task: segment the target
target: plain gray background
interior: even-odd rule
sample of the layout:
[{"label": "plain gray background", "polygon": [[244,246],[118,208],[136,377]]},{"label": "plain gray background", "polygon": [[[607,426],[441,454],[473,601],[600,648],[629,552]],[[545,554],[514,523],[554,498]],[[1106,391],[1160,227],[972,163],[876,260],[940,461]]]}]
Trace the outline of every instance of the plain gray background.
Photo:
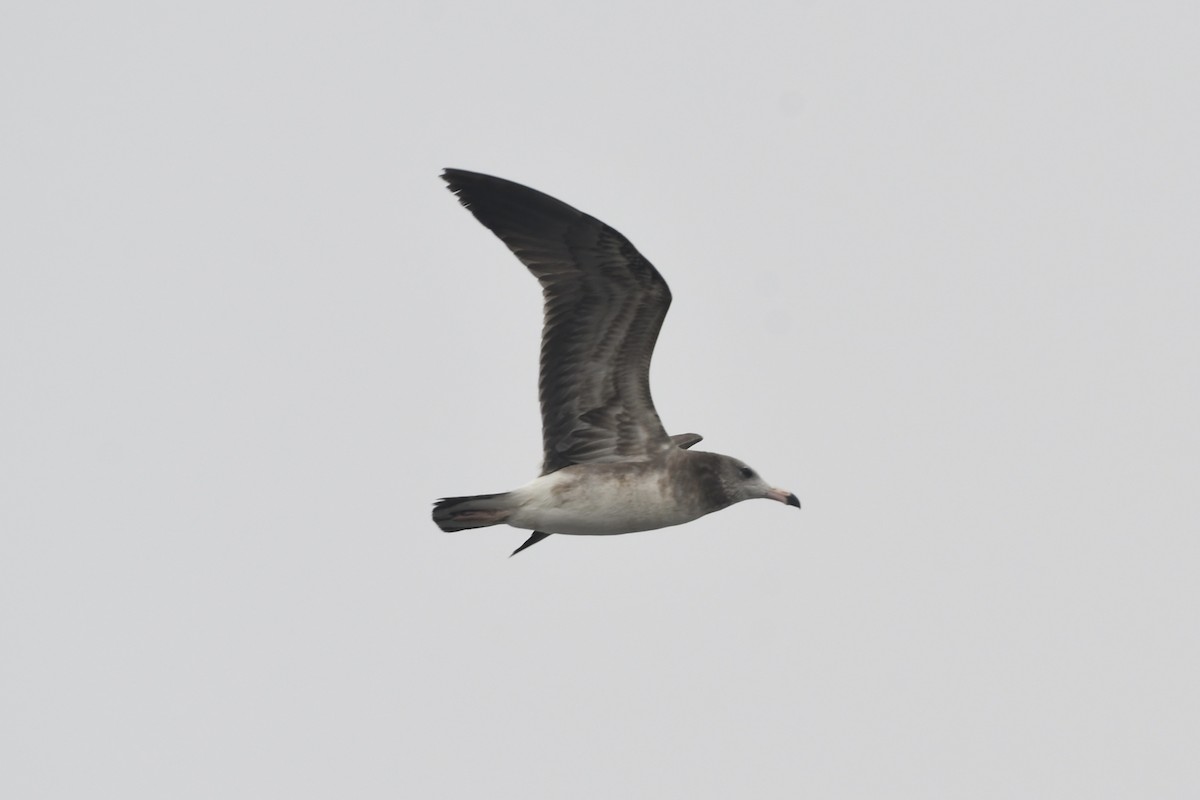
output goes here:
[{"label": "plain gray background", "polygon": [[[562,3],[9,3],[0,22],[3,93],[0,480],[0,792],[4,797],[707,798],[1194,798],[1200,790],[1198,571],[1200,204],[1200,13],[1193,2]],[[534,477],[541,456],[535,380],[541,302],[535,281],[441,186],[444,165],[494,173],[544,190],[618,227],[661,269],[675,293],[652,374],[657,406],[671,432],[695,431],[803,498],[804,511],[750,502],[684,527],[614,538],[557,537],[509,561],[523,533],[504,528],[445,536],[428,519],[435,497],[510,489]]]}]

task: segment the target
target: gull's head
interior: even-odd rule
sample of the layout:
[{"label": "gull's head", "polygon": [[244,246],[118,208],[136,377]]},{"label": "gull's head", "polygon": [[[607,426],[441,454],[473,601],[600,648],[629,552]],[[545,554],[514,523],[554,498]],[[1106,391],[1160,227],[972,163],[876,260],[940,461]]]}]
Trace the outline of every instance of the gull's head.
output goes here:
[{"label": "gull's head", "polygon": [[752,499],[767,498],[798,508],[802,505],[796,495],[786,490],[771,486],[751,467],[738,459],[727,456],[720,456],[719,473],[722,486],[731,503]]}]

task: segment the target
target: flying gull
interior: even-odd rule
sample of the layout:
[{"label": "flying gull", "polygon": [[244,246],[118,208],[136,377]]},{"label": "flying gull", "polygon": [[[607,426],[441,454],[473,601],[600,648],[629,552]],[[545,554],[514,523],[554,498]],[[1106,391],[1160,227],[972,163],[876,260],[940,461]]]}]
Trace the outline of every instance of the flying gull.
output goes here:
[{"label": "flying gull", "polygon": [[692,433],[668,436],[653,405],[649,387],[649,368],[655,342],[671,301],[670,289],[659,273],[624,236],[601,221],[543,193],[501,178],[448,168],[441,177],[475,218],[499,237],[542,284],[544,303],[539,389],[543,426],[543,462],[541,475],[523,487],[504,493],[444,498],[434,504],[433,519],[443,531],[451,532],[502,524],[533,532],[512,556],[554,533],[577,535],[621,534],[683,524],[746,499],[767,498],[800,508],[794,493],[772,487],[742,461],[725,455],[689,450],[703,437]]}]

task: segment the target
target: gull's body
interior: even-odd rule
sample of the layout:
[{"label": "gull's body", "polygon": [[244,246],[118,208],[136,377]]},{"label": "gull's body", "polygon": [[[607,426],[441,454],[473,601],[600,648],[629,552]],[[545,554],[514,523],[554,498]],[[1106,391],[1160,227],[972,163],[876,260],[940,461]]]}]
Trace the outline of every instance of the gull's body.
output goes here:
[{"label": "gull's body", "polygon": [[609,535],[649,530],[681,524],[699,516],[677,502],[656,461],[598,466],[575,465],[540,477],[511,493],[517,506],[504,522],[516,528],[579,535]]},{"label": "gull's body", "polygon": [[503,523],[535,532],[514,554],[551,534],[604,535],[641,531],[682,524],[745,499],[768,498],[800,507],[794,494],[771,487],[742,462],[727,456],[688,450],[702,438],[695,434],[666,435],[650,396],[648,373],[654,345],[672,296],[658,272],[623,236],[602,222],[535,190],[491,176],[449,169],[442,175],[463,204],[510,248],[542,283],[545,305],[539,388],[542,409],[544,457],[542,475],[522,488],[500,494],[447,498],[436,503],[433,518],[443,530],[454,531]]}]

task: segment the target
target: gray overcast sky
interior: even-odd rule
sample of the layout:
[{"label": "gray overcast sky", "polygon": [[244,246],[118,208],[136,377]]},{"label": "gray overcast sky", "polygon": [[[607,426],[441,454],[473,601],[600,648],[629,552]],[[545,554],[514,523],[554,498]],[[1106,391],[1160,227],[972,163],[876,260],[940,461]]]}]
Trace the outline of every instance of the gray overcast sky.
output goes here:
[{"label": "gray overcast sky", "polygon": [[[1200,183],[1200,6],[1185,2],[564,3],[506,2],[18,3],[0,12],[3,108],[0,263],[0,794],[5,797],[864,798],[1196,797],[1200,790],[1200,646],[1198,642]],[[435,497],[510,489],[534,477],[541,456],[535,380],[541,302],[535,281],[441,186],[444,165],[489,172],[542,189],[618,227],[660,268],[675,294],[652,373],[657,406],[671,432],[696,431],[802,497],[804,511],[749,502],[683,527],[619,538],[557,537],[509,561],[523,534],[505,527],[446,536],[428,518]]]}]

